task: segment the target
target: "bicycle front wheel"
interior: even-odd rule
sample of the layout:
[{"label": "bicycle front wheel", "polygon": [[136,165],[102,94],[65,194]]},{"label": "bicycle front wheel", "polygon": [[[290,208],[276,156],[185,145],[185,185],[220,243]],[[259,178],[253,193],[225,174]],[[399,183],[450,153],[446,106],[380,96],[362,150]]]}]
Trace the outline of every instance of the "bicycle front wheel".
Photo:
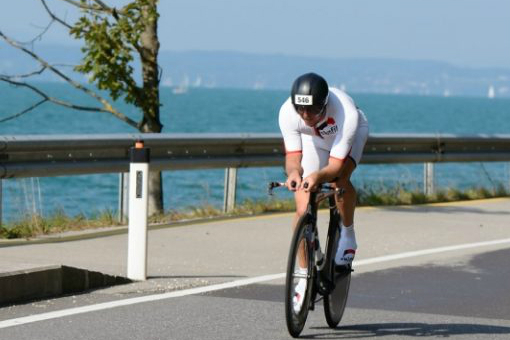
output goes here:
[{"label": "bicycle front wheel", "polygon": [[286,281],[285,310],[287,326],[290,335],[294,337],[298,337],[304,327],[308,314],[312,292],[313,266],[313,245],[312,241],[314,236],[313,227],[308,221],[306,215],[300,219],[294,232],[289,252]]}]

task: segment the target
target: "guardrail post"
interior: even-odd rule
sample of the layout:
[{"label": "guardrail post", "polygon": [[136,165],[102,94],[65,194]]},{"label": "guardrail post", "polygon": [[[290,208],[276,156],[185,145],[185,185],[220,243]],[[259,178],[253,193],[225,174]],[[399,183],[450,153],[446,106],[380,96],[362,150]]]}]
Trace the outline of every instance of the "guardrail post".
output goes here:
[{"label": "guardrail post", "polygon": [[424,191],[425,195],[431,195],[435,194],[435,182],[434,167],[434,163],[424,163]]},{"label": "guardrail post", "polygon": [[150,154],[150,150],[144,146],[142,141],[137,141],[134,148],[130,148],[130,180],[129,187],[131,188],[129,196],[129,216],[128,239],[128,257],[127,278],[134,280],[146,280],[147,274],[147,232],[148,210],[148,181]]},{"label": "guardrail post", "polygon": [[3,209],[3,179],[0,179],[0,227],[3,223],[3,215],[2,217]]},{"label": "guardrail post", "polygon": [[226,168],[225,171],[224,197],[223,212],[230,212],[234,210],[235,206],[236,194],[237,172],[237,168]]},{"label": "guardrail post", "polygon": [[129,173],[120,172],[119,175],[119,183],[118,216],[118,222],[122,224],[126,224],[129,211],[129,198],[128,194],[129,184]]}]

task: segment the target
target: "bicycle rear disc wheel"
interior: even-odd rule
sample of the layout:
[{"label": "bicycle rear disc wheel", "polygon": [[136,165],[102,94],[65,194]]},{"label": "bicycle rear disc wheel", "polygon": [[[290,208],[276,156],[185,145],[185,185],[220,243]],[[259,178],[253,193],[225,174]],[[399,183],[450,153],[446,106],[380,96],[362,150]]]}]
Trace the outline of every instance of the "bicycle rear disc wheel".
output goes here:
[{"label": "bicycle rear disc wheel", "polygon": [[328,235],[326,255],[328,260],[327,265],[331,272],[335,285],[335,289],[328,294],[324,296],[324,307],[325,317],[329,327],[336,328],[341,320],[345,309],[350,286],[351,272],[350,267],[345,266],[345,269],[339,272],[335,272],[334,266],[335,268],[334,258],[336,251],[340,234],[338,228],[335,228],[334,235]]},{"label": "bicycle rear disc wheel", "polygon": [[[286,321],[288,330],[291,336],[298,337],[304,327],[308,315],[311,297],[312,293],[313,247],[310,240],[313,238],[312,226],[308,222],[306,218],[301,218],[294,232],[289,253],[287,268],[286,284],[285,307]],[[306,280],[300,282],[306,284],[302,298],[302,303],[299,309],[294,303],[294,298],[296,294],[296,287],[301,280]],[[305,261],[306,274],[299,270]]]},{"label": "bicycle rear disc wheel", "polygon": [[335,289],[329,294],[324,297],[324,308],[326,320],[330,328],[336,328],[340,322],[344,313],[348,296],[350,284],[351,275],[350,268],[346,268],[345,272],[335,273]]}]

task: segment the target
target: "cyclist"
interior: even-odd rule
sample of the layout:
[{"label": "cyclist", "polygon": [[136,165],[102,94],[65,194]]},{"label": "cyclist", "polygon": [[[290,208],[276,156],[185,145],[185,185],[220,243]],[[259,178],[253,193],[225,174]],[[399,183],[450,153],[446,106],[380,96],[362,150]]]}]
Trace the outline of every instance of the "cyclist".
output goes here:
[{"label": "cyclist", "polygon": [[[343,198],[337,200],[337,206],[342,217],[340,228],[341,236],[335,258],[336,265],[352,264],[357,247],[353,221],[356,201],[356,192],[350,180],[352,174],[360,160],[368,135],[368,125],[365,115],[355,104],[352,98],[343,91],[329,86],[324,78],[314,72],[300,75],[293,83],[290,96],[281,107],[279,114],[279,124],[283,137],[286,151],[285,160],[285,169],[288,177],[286,183],[288,189],[295,192],[296,212],[294,219],[294,227],[300,217],[305,213],[310,191],[315,190],[320,183],[333,182],[336,186],[345,190]],[[300,279],[295,289],[294,306],[296,310],[301,308],[303,294],[306,288],[306,279]],[[301,273],[305,274],[307,270],[304,255],[300,261]]]}]

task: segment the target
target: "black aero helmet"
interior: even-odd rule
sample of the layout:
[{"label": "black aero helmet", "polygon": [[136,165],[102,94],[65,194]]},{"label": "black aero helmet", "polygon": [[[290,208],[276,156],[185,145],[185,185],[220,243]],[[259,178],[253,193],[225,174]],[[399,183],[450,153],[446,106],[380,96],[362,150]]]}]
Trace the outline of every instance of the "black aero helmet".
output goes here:
[{"label": "black aero helmet", "polygon": [[328,101],[329,88],[325,79],[319,75],[314,73],[308,73],[300,76],[293,83],[291,91],[291,97],[292,103],[297,111],[299,106],[313,106],[322,109],[326,105]]}]

